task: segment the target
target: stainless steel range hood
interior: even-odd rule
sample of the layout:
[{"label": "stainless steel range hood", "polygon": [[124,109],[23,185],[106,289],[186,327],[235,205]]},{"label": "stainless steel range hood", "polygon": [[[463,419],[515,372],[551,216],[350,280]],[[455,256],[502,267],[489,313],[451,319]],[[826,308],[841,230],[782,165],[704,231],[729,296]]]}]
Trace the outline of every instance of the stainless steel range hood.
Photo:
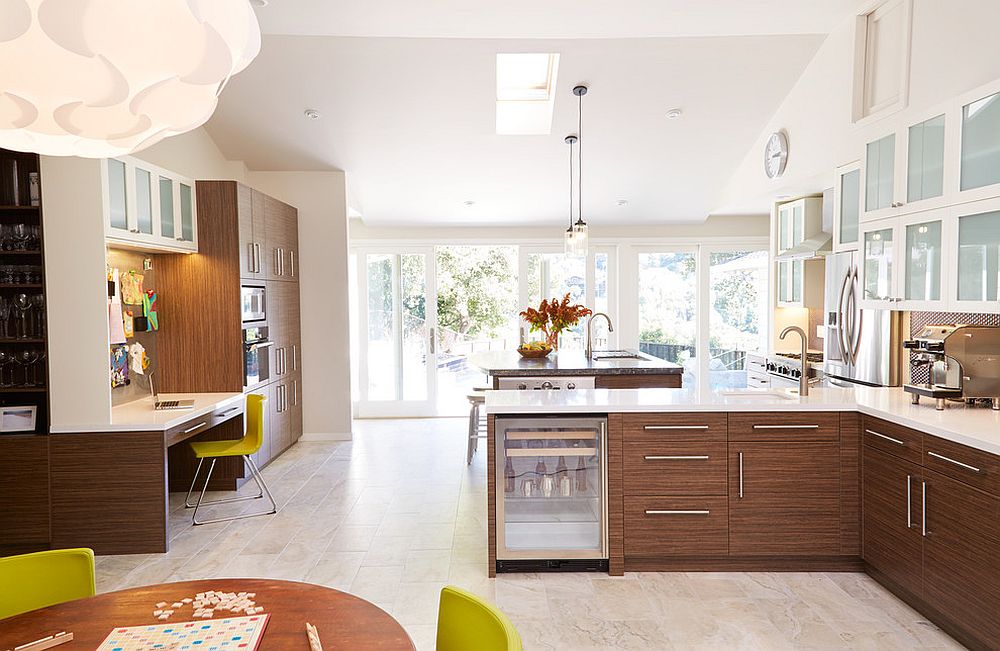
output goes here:
[{"label": "stainless steel range hood", "polygon": [[834,188],[828,188],[823,192],[822,225],[822,230],[811,233],[799,244],[777,255],[775,259],[779,261],[820,259],[833,252],[832,240],[834,203]]}]

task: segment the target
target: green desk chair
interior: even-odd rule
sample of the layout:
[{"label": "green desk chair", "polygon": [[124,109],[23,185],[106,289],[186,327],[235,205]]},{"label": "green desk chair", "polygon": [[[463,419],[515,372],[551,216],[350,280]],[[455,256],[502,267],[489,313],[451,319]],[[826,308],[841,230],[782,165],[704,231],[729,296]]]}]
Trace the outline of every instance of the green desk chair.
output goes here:
[{"label": "green desk chair", "polygon": [[52,550],[0,558],[0,620],[26,612],[77,599],[95,596],[94,554],[90,548]]},{"label": "green desk chair", "polygon": [[[238,440],[208,441],[189,443],[199,462],[185,501],[185,507],[195,509],[192,515],[192,523],[196,525],[233,520],[277,513],[276,504],[255,462],[251,456],[259,450],[263,442],[264,430],[264,396],[252,394],[247,396],[246,413],[246,432],[243,438]],[[235,497],[206,501],[204,499],[217,458],[242,456],[260,490],[259,495]],[[199,508],[204,505],[243,501],[263,498],[266,495],[271,504],[270,510],[265,511],[198,521],[197,516]],[[191,497],[199,474],[206,458],[211,458],[211,463],[202,489],[196,503],[191,504]]]},{"label": "green desk chair", "polygon": [[522,651],[522,644],[519,635],[507,616],[493,605],[462,589],[452,586],[447,586],[442,589],[439,608],[436,645],[437,651],[466,651],[473,649],[480,651]]}]

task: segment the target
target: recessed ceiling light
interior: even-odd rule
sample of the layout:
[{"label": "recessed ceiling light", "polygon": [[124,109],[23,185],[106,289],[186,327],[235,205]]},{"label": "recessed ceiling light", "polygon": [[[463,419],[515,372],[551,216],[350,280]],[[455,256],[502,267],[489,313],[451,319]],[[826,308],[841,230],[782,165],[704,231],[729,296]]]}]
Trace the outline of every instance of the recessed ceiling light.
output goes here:
[{"label": "recessed ceiling light", "polygon": [[679,108],[674,108],[667,111],[666,116],[667,118],[672,120],[677,119],[682,115],[683,111]]},{"label": "recessed ceiling light", "polygon": [[463,205],[467,207],[471,207],[475,205],[476,203],[475,201],[471,200],[467,200],[463,202]]},{"label": "recessed ceiling light", "polygon": [[313,109],[306,109],[304,112],[305,117],[311,120],[317,120],[322,116],[319,112]]},{"label": "recessed ceiling light", "polygon": [[628,201],[625,199],[619,199],[616,204],[620,207],[624,207],[628,205]]},{"label": "recessed ceiling light", "polygon": [[250,0],[251,4],[252,5],[256,7],[264,7],[268,5],[269,4],[269,0]]}]

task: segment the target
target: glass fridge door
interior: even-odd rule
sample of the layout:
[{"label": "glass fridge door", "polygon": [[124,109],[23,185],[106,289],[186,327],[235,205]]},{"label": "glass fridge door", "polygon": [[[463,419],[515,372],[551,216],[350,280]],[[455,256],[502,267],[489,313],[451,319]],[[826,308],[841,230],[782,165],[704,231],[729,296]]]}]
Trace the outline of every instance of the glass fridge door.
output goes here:
[{"label": "glass fridge door", "polygon": [[502,560],[525,559],[607,559],[606,417],[564,417],[540,416],[535,418],[496,418],[497,558]]}]

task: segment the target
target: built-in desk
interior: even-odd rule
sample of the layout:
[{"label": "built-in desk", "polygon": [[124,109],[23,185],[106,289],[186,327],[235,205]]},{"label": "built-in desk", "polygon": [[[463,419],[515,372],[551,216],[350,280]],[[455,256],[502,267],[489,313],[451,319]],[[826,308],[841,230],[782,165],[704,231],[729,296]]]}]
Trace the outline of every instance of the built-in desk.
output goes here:
[{"label": "built-in desk", "polygon": [[185,468],[168,467],[168,449],[192,438],[234,439],[242,436],[245,396],[239,393],[207,393],[203,394],[160,394],[160,400],[194,398],[194,409],[154,411],[149,397],[112,408],[111,424],[52,427],[49,439],[49,452],[51,503],[51,544],[52,548],[73,547],[90,547],[98,554],[113,554],[166,552],[169,546],[168,515],[168,495],[172,476]]}]

